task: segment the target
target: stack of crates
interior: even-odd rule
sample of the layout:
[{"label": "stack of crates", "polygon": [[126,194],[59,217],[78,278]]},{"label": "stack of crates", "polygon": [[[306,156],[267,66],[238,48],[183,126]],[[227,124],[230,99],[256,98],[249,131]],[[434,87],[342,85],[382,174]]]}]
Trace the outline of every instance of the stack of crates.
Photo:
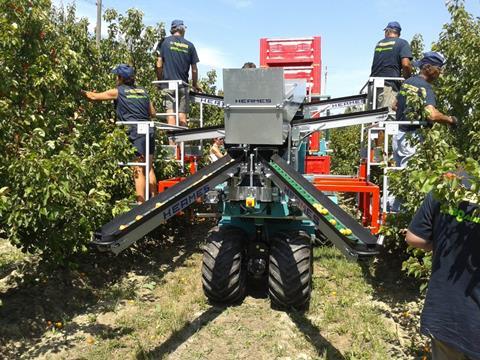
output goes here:
[{"label": "stack of crates", "polygon": [[314,37],[302,38],[270,39],[266,38],[260,39],[260,66],[265,68],[270,67],[280,67],[284,68],[285,79],[307,79],[307,88],[311,97],[319,96],[321,93],[321,39],[319,35]]}]

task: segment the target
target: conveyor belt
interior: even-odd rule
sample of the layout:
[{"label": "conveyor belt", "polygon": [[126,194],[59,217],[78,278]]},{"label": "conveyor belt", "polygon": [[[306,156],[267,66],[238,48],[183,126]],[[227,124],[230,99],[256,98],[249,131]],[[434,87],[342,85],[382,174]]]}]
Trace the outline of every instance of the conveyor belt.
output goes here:
[{"label": "conveyor belt", "polygon": [[317,229],[321,231],[327,238],[349,258],[356,259],[378,254],[378,247],[376,238],[366,229],[358,223],[348,214],[297,172],[278,155],[273,155],[270,160],[265,162],[272,173],[272,181],[288,196],[296,200],[299,206],[306,216],[313,221]]},{"label": "conveyor belt", "polygon": [[313,117],[321,115],[327,111],[340,109],[353,106],[358,106],[365,105],[367,101],[367,94],[360,94],[351,96],[315,101],[303,104],[303,113],[305,117]]},{"label": "conveyor belt", "polygon": [[178,143],[192,141],[196,140],[211,139],[218,137],[225,137],[225,130],[223,126],[213,126],[211,127],[205,127],[192,129],[180,130],[174,130],[168,132],[168,137],[172,140]]},{"label": "conveyor belt", "polygon": [[234,160],[228,155],[211,164],[201,169],[196,173],[176,185],[175,185],[144,203],[117,217],[105,225],[95,233],[91,242],[103,250],[109,250],[117,254],[119,253],[179,212],[195,202],[197,198],[202,196],[216,185],[226,180],[230,176],[226,173],[236,166],[240,160]]},{"label": "conveyor belt", "polygon": [[352,113],[335,115],[318,118],[294,119],[291,123],[292,127],[298,129],[302,132],[309,132],[319,130],[323,130],[343,127],[364,124],[369,124],[384,120],[388,117],[388,107],[374,110],[357,112]]},{"label": "conveyor belt", "polygon": [[214,95],[190,91],[189,94],[190,95],[190,99],[197,103],[201,103],[209,105],[211,105],[222,108],[224,107],[224,98],[221,96]]}]

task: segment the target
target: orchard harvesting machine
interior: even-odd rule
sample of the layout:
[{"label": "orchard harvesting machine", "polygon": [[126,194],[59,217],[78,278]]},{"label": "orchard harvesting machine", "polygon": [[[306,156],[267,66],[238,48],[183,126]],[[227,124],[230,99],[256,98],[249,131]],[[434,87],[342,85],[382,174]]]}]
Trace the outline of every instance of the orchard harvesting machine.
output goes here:
[{"label": "orchard harvesting machine", "polygon": [[356,259],[372,256],[378,253],[377,239],[370,230],[361,225],[320,190],[299,170],[306,154],[300,149],[306,138],[315,131],[361,124],[370,124],[385,120],[388,114],[388,109],[363,111],[310,119],[310,114],[326,106],[338,106],[358,101],[365,103],[367,95],[305,103],[306,81],[299,79],[285,79],[282,68],[225,69],[223,73],[225,95],[223,101],[225,126],[187,130],[174,130],[168,134],[176,143],[212,138],[224,133],[228,152],[225,156],[205,167],[128,212],[115,218],[95,233],[93,243],[101,249],[118,254],[154,229],[203,197],[207,203],[216,204],[219,223],[209,234],[203,253],[202,280],[205,295],[211,302],[228,304],[240,301],[246,292],[247,277],[267,282],[272,306],[283,308],[304,308],[308,306],[312,284],[312,242],[317,237],[328,238],[347,258]]}]

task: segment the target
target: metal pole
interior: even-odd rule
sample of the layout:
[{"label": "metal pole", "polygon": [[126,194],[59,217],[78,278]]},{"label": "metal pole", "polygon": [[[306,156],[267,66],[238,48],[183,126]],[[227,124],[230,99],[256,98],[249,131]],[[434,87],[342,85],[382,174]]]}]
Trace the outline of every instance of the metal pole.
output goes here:
[{"label": "metal pole", "polygon": [[101,0],[97,0],[97,14],[96,33],[96,44],[98,48],[100,46],[101,34],[101,28],[102,8],[102,2]]},{"label": "metal pole", "polygon": [[145,177],[146,181],[145,188],[145,201],[149,201],[149,190],[150,192],[149,185],[149,172],[150,164],[149,155],[150,157],[149,148],[149,142],[150,142],[149,138],[150,126],[148,125],[146,136],[146,146],[145,173]]},{"label": "metal pole", "polygon": [[[200,103],[200,128],[203,128],[203,103]],[[200,153],[203,154],[203,140],[200,140]]]}]

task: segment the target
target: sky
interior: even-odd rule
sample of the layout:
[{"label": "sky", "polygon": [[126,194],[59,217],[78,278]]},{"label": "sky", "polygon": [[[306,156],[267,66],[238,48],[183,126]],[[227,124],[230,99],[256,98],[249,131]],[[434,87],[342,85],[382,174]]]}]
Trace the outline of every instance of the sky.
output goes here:
[{"label": "sky", "polygon": [[[144,21],[148,26],[164,21],[168,33],[171,21],[175,19],[183,19],[187,27],[185,38],[194,43],[200,59],[199,68],[201,77],[214,68],[219,76],[218,88],[223,88],[221,74],[223,68],[240,68],[247,60],[259,65],[260,38],[280,38],[320,36],[322,41],[322,94],[336,97],[357,94],[368,79],[375,43],[383,37],[383,30],[389,21],[399,21],[402,27],[401,37],[409,41],[415,33],[423,34],[426,50],[437,40],[444,24],[449,22],[450,18],[444,0],[320,0],[313,1],[259,0],[185,0],[181,1],[147,0],[128,1],[124,0],[102,0],[104,8],[114,8],[121,12],[133,7],[144,12]],[[76,0],[77,15],[89,18],[93,29],[96,16],[96,0]],[[480,16],[480,0],[465,0],[466,7],[474,16]],[[70,4],[71,0],[52,0],[53,5]]]}]

